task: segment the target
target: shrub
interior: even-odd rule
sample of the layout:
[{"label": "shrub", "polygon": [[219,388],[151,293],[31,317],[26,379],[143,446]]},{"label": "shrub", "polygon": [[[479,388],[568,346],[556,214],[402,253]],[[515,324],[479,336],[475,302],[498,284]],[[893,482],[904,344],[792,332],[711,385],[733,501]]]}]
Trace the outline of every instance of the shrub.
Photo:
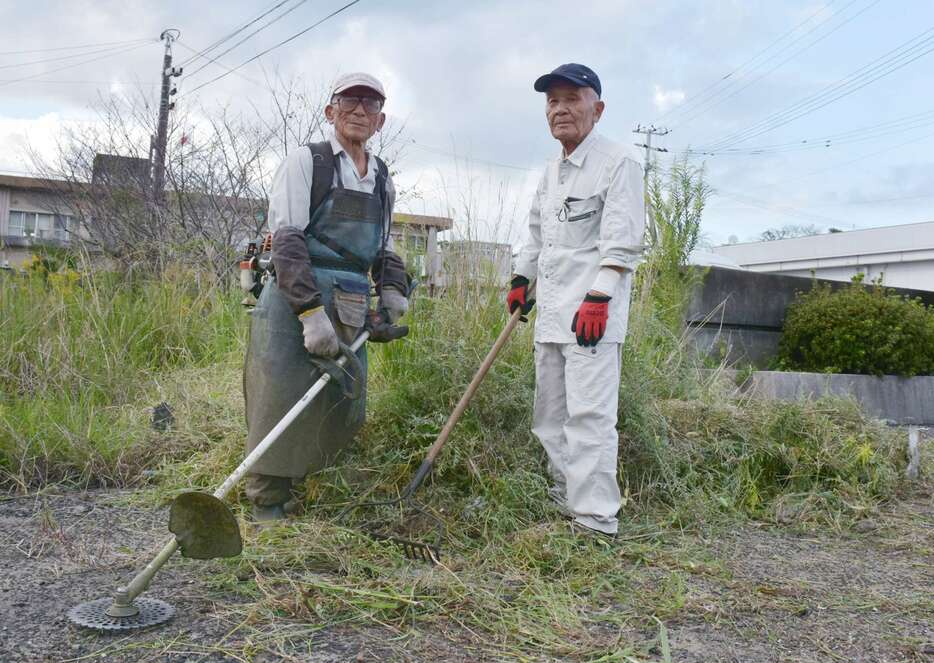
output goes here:
[{"label": "shrub", "polygon": [[800,293],[788,311],[779,348],[777,367],[783,370],[909,376],[934,373],[934,314],[918,300],[898,295],[878,284],[867,288],[858,280],[843,289],[834,290],[827,284],[816,284],[810,292]]}]

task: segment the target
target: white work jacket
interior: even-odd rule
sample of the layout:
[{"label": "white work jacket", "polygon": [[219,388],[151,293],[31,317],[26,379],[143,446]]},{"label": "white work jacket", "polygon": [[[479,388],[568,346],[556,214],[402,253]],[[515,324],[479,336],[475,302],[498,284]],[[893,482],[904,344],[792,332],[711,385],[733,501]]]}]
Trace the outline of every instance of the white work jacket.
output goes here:
[{"label": "white work jacket", "polygon": [[548,162],[532,204],[529,216],[529,238],[519,253],[514,273],[537,280],[535,296],[537,312],[534,341],[545,343],[575,343],[576,339],[571,327],[573,317],[594,282],[601,267],[618,267],[626,269],[610,301],[607,330],[602,342],[622,343],[626,334],[632,275],[643,253],[644,205],[643,169],[637,157],[628,149],[592,131],[573,153]]},{"label": "white work jacket", "polygon": [[[306,145],[292,149],[273,175],[269,199],[268,228],[274,234],[280,227],[294,227],[304,230],[310,221],[309,214],[313,173],[313,161],[310,149]],[[360,176],[352,159],[346,152],[336,137],[332,135],[329,140],[335,156],[335,171],[334,182],[336,186],[338,169],[344,188],[365,193],[373,193],[376,185],[377,163],[374,155],[368,151],[367,173],[364,177]],[[395,191],[391,175],[387,179],[388,210],[393,209]],[[392,238],[388,237],[386,249],[393,250]],[[385,221],[387,229],[392,221],[388,217]]]}]

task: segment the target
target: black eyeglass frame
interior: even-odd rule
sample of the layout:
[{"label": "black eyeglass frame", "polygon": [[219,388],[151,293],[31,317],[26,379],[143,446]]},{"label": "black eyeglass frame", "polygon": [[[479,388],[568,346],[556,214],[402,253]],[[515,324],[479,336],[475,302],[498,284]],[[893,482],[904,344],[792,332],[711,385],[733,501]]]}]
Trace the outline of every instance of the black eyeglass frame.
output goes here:
[{"label": "black eyeglass frame", "polygon": [[[366,114],[374,115],[380,112],[384,105],[384,100],[379,97],[354,95],[356,96],[346,96],[340,94],[332,96],[331,104],[336,106],[342,112],[348,113],[354,111],[361,103]],[[347,105],[343,102],[352,103],[349,107],[344,107]]]}]

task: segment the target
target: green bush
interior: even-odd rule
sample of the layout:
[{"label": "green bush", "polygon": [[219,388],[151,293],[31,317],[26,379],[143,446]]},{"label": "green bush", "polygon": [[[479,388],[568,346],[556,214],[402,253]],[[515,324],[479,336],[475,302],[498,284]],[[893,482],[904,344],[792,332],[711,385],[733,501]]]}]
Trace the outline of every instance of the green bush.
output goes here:
[{"label": "green bush", "polygon": [[918,300],[900,296],[878,284],[868,289],[858,280],[849,286],[835,291],[827,284],[816,284],[810,292],[800,293],[786,316],[779,348],[777,367],[783,370],[884,375],[889,374],[907,376],[934,374],[934,314]]}]

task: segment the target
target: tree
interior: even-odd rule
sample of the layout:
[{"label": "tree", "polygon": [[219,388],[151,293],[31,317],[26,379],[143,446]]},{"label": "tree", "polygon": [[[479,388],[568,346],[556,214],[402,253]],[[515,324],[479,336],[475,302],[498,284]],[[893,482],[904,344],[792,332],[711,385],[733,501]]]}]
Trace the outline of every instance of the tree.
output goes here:
[{"label": "tree", "polygon": [[[127,96],[102,97],[93,107],[95,114],[93,121],[67,124],[59,137],[55,153],[50,159],[31,149],[33,169],[54,184],[62,213],[73,213],[81,222],[80,239],[111,257],[122,268],[160,273],[165,269],[185,265],[212,273],[218,280],[226,278],[236,263],[236,251],[243,240],[257,238],[265,228],[271,172],[291,148],[325,138],[326,92],[309,93],[296,78],[285,80],[277,76],[268,84],[268,109],[253,104],[238,112],[229,106],[195,107],[173,112],[170,119],[165,169],[167,191],[164,204],[156,204],[152,196],[150,147],[158,112],[157,104],[141,89]],[[401,155],[403,125],[388,123],[372,146],[390,165]]]},{"label": "tree", "polygon": [[788,224],[778,228],[768,229],[760,234],[759,241],[770,241],[816,235],[821,234],[821,230],[812,224],[806,225]]}]

